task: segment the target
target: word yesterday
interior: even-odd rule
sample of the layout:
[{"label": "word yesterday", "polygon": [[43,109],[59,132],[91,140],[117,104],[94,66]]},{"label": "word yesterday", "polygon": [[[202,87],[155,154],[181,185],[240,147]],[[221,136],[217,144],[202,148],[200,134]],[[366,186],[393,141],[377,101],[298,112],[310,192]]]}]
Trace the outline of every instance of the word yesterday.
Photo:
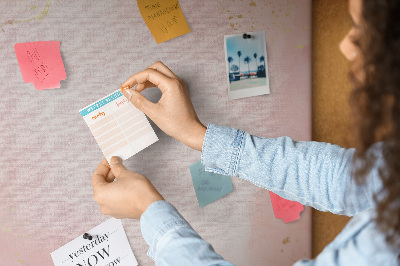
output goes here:
[{"label": "word yesterday", "polygon": [[81,248],[74,252],[68,255],[72,259],[76,258],[90,250],[96,246],[100,244],[105,241],[108,241],[109,235],[108,233],[107,233],[103,235],[90,242],[91,243],[82,246]]},{"label": "word yesterday", "polygon": [[52,258],[55,266],[96,266],[137,265],[137,261],[132,251],[125,233],[121,220],[111,218],[92,229],[88,231],[84,230],[95,237],[90,241],[84,238],[81,235],[57,250],[51,253]]}]

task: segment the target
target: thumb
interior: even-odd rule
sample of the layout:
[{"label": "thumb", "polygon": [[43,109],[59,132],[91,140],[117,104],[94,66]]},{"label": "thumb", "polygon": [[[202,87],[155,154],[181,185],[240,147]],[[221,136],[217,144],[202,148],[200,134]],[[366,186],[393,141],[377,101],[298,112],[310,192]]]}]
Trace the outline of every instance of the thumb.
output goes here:
[{"label": "thumb", "polygon": [[92,177],[92,185],[94,189],[103,185],[109,184],[106,181],[106,177],[108,174],[110,170],[109,164],[108,163],[106,159],[103,159],[98,166],[95,171]]},{"label": "thumb", "polygon": [[124,89],[123,92],[124,96],[129,99],[132,104],[141,111],[148,115],[149,112],[150,114],[150,110],[155,108],[155,104],[151,102],[146,98],[139,92],[133,89]]},{"label": "thumb", "polygon": [[113,156],[110,160],[110,167],[112,172],[117,179],[122,177],[123,172],[128,171],[124,165],[123,166],[122,161],[119,157]]}]

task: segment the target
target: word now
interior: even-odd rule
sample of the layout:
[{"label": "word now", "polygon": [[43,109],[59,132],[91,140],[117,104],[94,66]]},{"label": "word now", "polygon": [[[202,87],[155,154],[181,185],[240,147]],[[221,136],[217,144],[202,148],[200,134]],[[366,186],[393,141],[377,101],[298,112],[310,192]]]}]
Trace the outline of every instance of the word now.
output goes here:
[{"label": "word now", "polygon": [[[107,252],[105,247],[95,253],[91,255],[86,259],[88,260],[82,260],[83,264],[79,263],[75,264],[78,266],[94,266],[98,264],[100,259],[103,260],[107,259],[110,255],[109,254],[109,244],[107,247]],[[107,257],[105,256],[106,254],[107,256]],[[113,263],[112,265],[114,265]]]}]

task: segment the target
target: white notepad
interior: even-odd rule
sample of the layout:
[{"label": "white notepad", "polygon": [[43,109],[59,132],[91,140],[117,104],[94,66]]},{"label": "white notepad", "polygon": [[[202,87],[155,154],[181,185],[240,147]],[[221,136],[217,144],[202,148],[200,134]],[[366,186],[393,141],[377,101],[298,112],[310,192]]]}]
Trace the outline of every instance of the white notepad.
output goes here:
[{"label": "white notepad", "polygon": [[118,89],[109,95],[84,108],[79,111],[92,133],[108,162],[112,156],[118,156],[123,160],[127,159],[145,148],[156,142],[158,138],[155,133],[145,115],[132,104],[128,100]]},{"label": "white notepad", "polygon": [[133,266],[138,265],[137,261],[133,253],[125,233],[121,220],[111,218],[87,232],[92,238],[91,240],[83,238],[83,234],[50,254],[52,258],[55,266],[110,266],[115,265],[128,266]]}]

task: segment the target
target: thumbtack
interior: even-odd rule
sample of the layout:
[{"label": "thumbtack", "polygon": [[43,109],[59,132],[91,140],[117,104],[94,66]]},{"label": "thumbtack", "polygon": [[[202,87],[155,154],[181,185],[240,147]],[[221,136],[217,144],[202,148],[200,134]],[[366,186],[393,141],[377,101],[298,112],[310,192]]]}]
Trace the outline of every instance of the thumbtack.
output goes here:
[{"label": "thumbtack", "polygon": [[244,39],[248,39],[249,38],[250,40],[251,36],[252,35],[244,33],[243,36]]},{"label": "thumbtack", "polygon": [[92,240],[93,237],[89,234],[87,233],[86,232],[83,236],[84,239]]}]

